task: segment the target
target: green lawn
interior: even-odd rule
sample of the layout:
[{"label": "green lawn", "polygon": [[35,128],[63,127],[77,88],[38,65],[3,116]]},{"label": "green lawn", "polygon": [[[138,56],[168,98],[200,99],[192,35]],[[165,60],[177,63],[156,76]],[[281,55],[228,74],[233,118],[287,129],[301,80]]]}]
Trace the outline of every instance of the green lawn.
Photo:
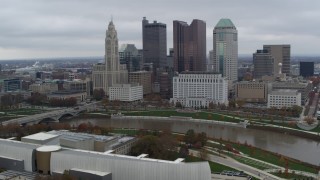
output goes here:
[{"label": "green lawn", "polygon": [[114,129],[110,132],[113,133],[120,134],[124,134],[129,136],[133,136],[137,135],[138,131],[138,130],[123,129]]},{"label": "green lawn", "polygon": [[280,175],[280,173],[270,173],[278,177],[286,179],[302,180],[312,180],[313,178],[300,175],[296,174],[288,173],[289,174],[285,174],[283,171]]},{"label": "green lawn", "polygon": [[214,113],[206,112],[199,112],[189,113],[185,112],[167,111],[142,111],[140,112],[130,112],[124,113],[125,115],[132,116],[150,116],[167,117],[174,116],[191,117],[195,119],[206,119],[211,120],[222,121],[233,122],[237,123],[240,121],[237,119],[231,118],[226,116]]},{"label": "green lawn", "polygon": [[282,167],[286,167],[286,160],[288,163],[288,168],[290,169],[297,170],[314,173],[317,174],[318,172],[318,170],[314,168],[310,167],[302,162],[300,162],[293,160],[289,159],[287,160],[279,155],[256,148],[240,144],[229,142],[222,141],[223,144],[228,144],[232,145],[233,148],[243,153],[248,155],[253,158],[270,163],[270,164],[274,164]]}]

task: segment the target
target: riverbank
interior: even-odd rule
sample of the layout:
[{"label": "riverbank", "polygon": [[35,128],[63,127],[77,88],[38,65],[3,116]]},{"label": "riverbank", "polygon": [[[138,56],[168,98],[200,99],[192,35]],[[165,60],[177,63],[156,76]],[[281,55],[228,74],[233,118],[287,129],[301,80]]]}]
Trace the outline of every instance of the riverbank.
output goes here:
[{"label": "riverbank", "polygon": [[281,134],[286,134],[304,138],[317,141],[320,141],[320,136],[315,134],[308,133],[301,131],[293,129],[277,127],[268,126],[254,125],[248,125],[247,128],[251,129],[267,131],[275,132]]}]

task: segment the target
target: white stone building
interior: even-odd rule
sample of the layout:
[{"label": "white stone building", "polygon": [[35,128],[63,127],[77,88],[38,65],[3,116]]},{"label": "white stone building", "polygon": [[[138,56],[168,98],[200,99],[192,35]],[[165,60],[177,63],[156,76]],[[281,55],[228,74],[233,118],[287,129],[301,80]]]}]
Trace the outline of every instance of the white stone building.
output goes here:
[{"label": "white stone building", "polygon": [[106,33],[105,46],[105,63],[103,64],[97,64],[93,66],[92,78],[93,80],[93,89],[102,89],[105,91],[106,95],[109,95],[109,91],[108,93],[109,88],[115,84],[120,84],[129,82],[128,81],[128,72],[126,69],[126,65],[121,65],[119,60],[118,43],[117,30],[116,32],[115,27],[112,21],[109,24],[108,29]]},{"label": "white stone building", "polygon": [[228,104],[228,81],[219,74],[217,74],[210,72],[182,72],[177,76],[173,78],[173,97],[170,101],[174,103],[181,102],[182,106],[189,107],[208,107],[209,103],[212,102],[216,104],[220,103],[221,104]]},{"label": "white stone building", "polygon": [[117,100],[128,102],[136,101],[138,100],[142,100],[143,98],[143,86],[142,86],[138,84],[116,84],[111,87],[109,87],[109,99],[110,101]]},{"label": "white stone building", "polygon": [[294,105],[301,106],[301,93],[300,93],[296,90],[275,90],[277,91],[273,91],[268,94],[268,100],[267,107],[269,108],[274,107],[278,108],[287,107],[291,107]]}]

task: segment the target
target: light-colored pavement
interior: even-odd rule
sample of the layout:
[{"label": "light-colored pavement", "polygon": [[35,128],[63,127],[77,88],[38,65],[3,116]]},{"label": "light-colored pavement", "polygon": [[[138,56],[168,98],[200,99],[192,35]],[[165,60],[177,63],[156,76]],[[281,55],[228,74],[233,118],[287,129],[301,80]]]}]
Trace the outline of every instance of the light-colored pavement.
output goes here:
[{"label": "light-colored pavement", "polygon": [[51,111],[39,114],[32,115],[18,118],[9,120],[8,121],[4,121],[0,124],[5,125],[12,123],[20,123],[18,124],[30,123],[40,121],[43,119],[58,116],[60,116],[67,113],[77,113],[81,111],[90,109],[94,109],[97,102],[93,102],[93,103],[82,105],[84,106],[79,106],[71,108],[67,108],[54,111]]},{"label": "light-colored pavement", "polygon": [[[259,179],[268,180],[277,180],[282,179],[267,172],[254,168],[244,164],[238,162],[233,159],[226,157],[228,158],[224,158],[210,154],[208,154],[206,160],[214,162],[227,166],[231,167],[240,171],[242,171],[251,176],[253,176]],[[192,150],[188,150],[195,156],[200,156],[200,154],[198,151]]]},{"label": "light-colored pavement", "polygon": [[311,105],[309,110],[308,115],[309,116],[313,117],[315,113],[317,106],[318,101],[319,93],[315,93],[315,95],[313,99],[313,101]]}]

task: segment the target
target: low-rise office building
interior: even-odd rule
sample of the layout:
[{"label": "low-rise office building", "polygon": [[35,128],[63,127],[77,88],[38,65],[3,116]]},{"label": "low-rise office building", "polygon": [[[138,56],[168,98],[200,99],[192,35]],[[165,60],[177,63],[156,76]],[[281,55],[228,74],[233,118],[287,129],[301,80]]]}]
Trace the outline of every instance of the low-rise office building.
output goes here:
[{"label": "low-rise office building", "polygon": [[109,88],[109,100],[112,101],[117,100],[127,102],[131,102],[141,100],[143,99],[143,88],[141,85],[137,84],[116,84]]},{"label": "low-rise office building", "polygon": [[312,90],[313,86],[311,82],[275,82],[273,83],[272,84],[272,90],[279,90],[283,89],[296,90],[301,93],[301,104],[304,105],[307,101],[309,97],[309,94]]},{"label": "low-rise office building", "polygon": [[236,99],[239,100],[243,100],[247,102],[267,102],[268,94],[268,84],[264,82],[252,82],[244,81],[242,82],[238,82],[235,87],[235,91]]},{"label": "low-rise office building", "polygon": [[291,107],[295,105],[300,106],[301,106],[301,93],[300,93],[296,90],[285,90],[281,89],[283,90],[277,90],[273,91],[268,94],[268,101],[267,106],[268,108],[275,107],[281,109],[279,108],[286,107]]},{"label": "low-rise office building", "polygon": [[152,80],[151,75],[152,77],[152,72],[148,71],[139,71],[135,72],[129,72],[129,83],[137,83],[143,86],[143,93],[144,95],[149,94],[152,92]]},{"label": "low-rise office building", "polygon": [[35,93],[46,94],[53,92],[58,91],[58,84],[56,83],[34,83],[29,86],[29,90],[30,90]]},{"label": "low-rise office building", "polygon": [[223,77],[219,74],[208,72],[182,72],[177,76],[173,77],[173,97],[170,101],[174,103],[180,102],[182,106],[189,107],[208,107],[209,103],[212,102],[216,104],[220,103],[221,104],[228,104],[228,81]]},{"label": "low-rise office building", "polygon": [[47,94],[48,99],[56,98],[57,99],[63,99],[72,98],[72,97],[77,99],[77,103],[84,102],[85,102],[87,97],[87,93],[85,92],[74,91],[70,91],[64,90],[66,91],[57,91],[52,93],[48,95]]}]

